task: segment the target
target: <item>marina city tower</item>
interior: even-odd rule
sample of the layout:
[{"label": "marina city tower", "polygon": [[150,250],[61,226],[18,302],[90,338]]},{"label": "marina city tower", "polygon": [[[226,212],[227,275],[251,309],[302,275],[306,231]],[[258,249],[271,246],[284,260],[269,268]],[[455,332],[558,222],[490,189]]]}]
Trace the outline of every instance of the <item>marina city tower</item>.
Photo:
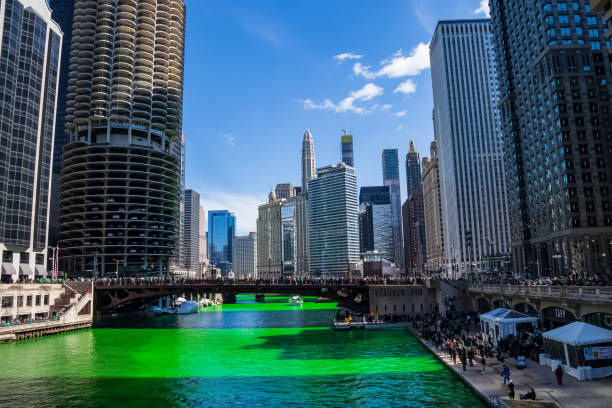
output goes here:
[{"label": "marina city tower", "polygon": [[172,254],[178,234],[180,160],[173,145],[180,142],[182,126],[183,71],[185,36],[185,5],[183,0],[75,0],[69,77],[66,101],[66,130],[69,140],[63,152],[62,185],[60,219],[60,261],[64,270],[77,273],[92,269],[94,274],[135,273],[161,273],[167,269],[168,260]]}]

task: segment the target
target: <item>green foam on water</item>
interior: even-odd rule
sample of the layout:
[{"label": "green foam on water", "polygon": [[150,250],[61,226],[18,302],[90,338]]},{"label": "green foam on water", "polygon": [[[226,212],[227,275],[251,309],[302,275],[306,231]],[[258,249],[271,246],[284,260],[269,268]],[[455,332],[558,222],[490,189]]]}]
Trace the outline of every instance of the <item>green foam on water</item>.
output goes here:
[{"label": "green foam on water", "polygon": [[175,378],[200,377],[205,378],[228,377],[318,376],[426,372],[442,370],[443,366],[413,338],[402,331],[390,332],[335,332],[325,327],[308,328],[205,329],[97,329],[8,344],[0,346],[0,360],[3,366],[3,376],[7,378],[75,377],[88,378]]},{"label": "green foam on water", "polygon": [[200,311],[207,312],[233,312],[238,311],[242,312],[249,311],[275,311],[306,310],[328,310],[337,308],[337,303],[332,303],[306,302],[296,305],[290,305],[284,302],[277,302],[275,303],[246,303],[226,304],[208,307],[200,309]]}]

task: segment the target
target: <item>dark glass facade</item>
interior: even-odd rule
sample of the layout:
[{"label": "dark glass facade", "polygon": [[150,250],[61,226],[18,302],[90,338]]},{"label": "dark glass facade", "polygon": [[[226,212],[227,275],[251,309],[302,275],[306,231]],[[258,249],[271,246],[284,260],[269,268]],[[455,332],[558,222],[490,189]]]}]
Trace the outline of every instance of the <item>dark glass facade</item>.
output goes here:
[{"label": "dark glass facade", "polygon": [[233,214],[226,210],[208,211],[208,251],[210,264],[221,269],[223,275],[226,276],[232,268],[233,256],[233,240],[235,236],[236,220]]},{"label": "dark glass facade", "polygon": [[57,92],[57,114],[55,120],[55,136],[53,152],[51,199],[49,222],[49,245],[54,247],[59,239],[59,208],[61,185],[62,151],[64,146],[69,140],[69,136],[65,131],[65,119],[66,99],[68,83],[70,51],[72,34],[71,36],[74,11],[74,0],[49,0],[49,5],[52,10],[52,19],[58,23],[64,34],[62,41],[62,46],[60,70]]},{"label": "dark glass facade", "polygon": [[612,211],[610,207],[612,148],[612,116],[610,112],[610,65],[605,34],[607,28],[601,14],[590,10],[588,1],[555,1],[539,0],[528,2],[513,0],[490,0],[491,15],[499,75],[500,103],[511,227],[512,253],[515,272],[533,275],[553,275],[609,273],[612,248]]},{"label": "dark glass facade", "polygon": [[354,167],[354,161],[353,140],[353,136],[344,134],[341,138],[342,162],[349,166]]},{"label": "dark glass facade", "polygon": [[[12,257],[20,266],[20,274],[31,274],[34,270],[28,264],[34,265],[34,257],[30,256],[31,252],[36,254],[36,262],[40,263],[40,255],[46,251],[47,239],[50,172],[54,130],[53,126],[56,109],[55,105],[61,36],[57,28],[44,13],[49,11],[26,7],[18,0],[6,0],[4,6],[0,61],[0,241],[6,247],[2,255],[4,261],[11,261]],[[43,270],[36,269],[37,274],[47,273]]]}]

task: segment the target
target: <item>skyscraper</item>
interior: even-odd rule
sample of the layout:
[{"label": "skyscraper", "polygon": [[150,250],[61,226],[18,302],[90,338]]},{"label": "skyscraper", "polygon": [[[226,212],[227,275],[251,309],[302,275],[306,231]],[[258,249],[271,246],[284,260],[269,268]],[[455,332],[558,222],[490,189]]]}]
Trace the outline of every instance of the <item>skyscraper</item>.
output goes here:
[{"label": "skyscraper", "polygon": [[511,0],[491,0],[491,17],[500,83],[501,131],[503,135],[511,229],[513,265],[515,272],[553,276],[565,275],[572,271],[579,273],[609,273],[612,263],[612,208],[609,203],[612,186],[612,116],[610,112],[611,73],[606,34],[609,30],[601,13],[590,10],[588,1],[522,2]]},{"label": "skyscraper", "polygon": [[214,210],[208,212],[208,254],[211,265],[220,269],[223,276],[227,276],[232,269],[233,241],[235,235],[236,225],[235,215],[227,210]]},{"label": "skyscraper", "polygon": [[292,184],[290,183],[281,183],[276,185],[275,190],[275,194],[278,200],[279,199],[287,199],[295,196],[296,195],[296,191]]},{"label": "skyscraper", "polygon": [[353,140],[353,136],[349,134],[345,134],[341,136],[341,142],[342,162],[349,166],[354,167],[354,163]]},{"label": "skyscraper", "polygon": [[23,278],[32,279],[36,276],[46,275],[48,225],[50,198],[51,166],[54,138],[54,120],[56,113],[56,96],[58,87],[62,33],[59,27],[51,18],[51,11],[44,0],[7,0],[0,5],[0,20],[2,27],[0,34],[0,167],[0,255],[2,259],[1,277],[3,282]]},{"label": "skyscraper", "polygon": [[315,170],[315,157],[314,144],[312,136],[308,128],[304,134],[302,149],[302,193],[305,194],[308,192],[308,180],[316,177]]},{"label": "skyscraper", "polygon": [[359,223],[360,245],[360,252],[363,253],[370,251],[378,251],[384,259],[389,260],[394,258],[392,217],[390,193],[388,186],[373,186],[371,187],[361,187],[359,197]]},{"label": "skyscraper", "polygon": [[179,164],[180,168],[178,181],[181,194],[179,208],[179,225],[178,229],[179,233],[179,237],[175,242],[175,250],[173,255],[170,259],[170,263],[176,266],[185,267],[184,242],[185,229],[184,226],[185,196],[185,174],[186,160],[185,162],[186,154],[186,137],[184,133],[181,136],[180,143],[173,143],[171,146],[172,149],[171,154],[179,159]]},{"label": "skyscraper", "polygon": [[256,277],[257,253],[257,235],[255,232],[251,232],[245,236],[237,236],[234,238],[233,251],[233,271],[237,277]]},{"label": "skyscraper", "polygon": [[178,237],[180,190],[179,186],[180,158],[173,154],[172,144],[180,143],[182,126],[182,105],[185,26],[185,6],[182,0],[139,1],[130,3],[84,0],[75,0],[66,111],[66,130],[70,139],[64,149],[62,178],[60,247],[63,254],[63,270],[78,272],[93,268],[94,263],[101,265],[101,273],[115,271],[115,263],[120,261],[120,268],[130,272],[149,270],[163,273],[175,248],[175,241]]},{"label": "skyscraper", "polygon": [[257,273],[260,278],[271,278],[280,277],[282,273],[282,243],[281,216],[282,200],[277,199],[275,194],[272,190],[268,197],[268,203],[258,206],[257,233],[258,240],[257,253]]},{"label": "skyscraper", "polygon": [[499,123],[499,113],[497,107],[499,100],[497,73],[489,19],[439,21],[430,46],[431,71],[434,101],[434,117],[439,159],[445,256],[456,273],[463,274],[473,271],[472,264],[477,268],[484,266],[485,258],[493,253],[507,253],[509,249],[509,228]]},{"label": "skyscraper", "polygon": [[413,141],[410,141],[410,149],[406,156],[407,199],[402,208],[405,262],[407,272],[421,272],[426,259],[425,225],[424,218],[423,193],[421,179],[421,169],[419,153],[415,150]]},{"label": "skyscraper", "polygon": [[190,189],[184,190],[184,239],[183,243],[184,267],[189,271],[199,271],[199,260],[200,256],[199,252],[200,244],[200,218],[200,195],[195,191]]},{"label": "skyscraper", "polygon": [[309,253],[308,230],[308,215],[307,200],[305,196],[297,196],[282,200],[281,209],[281,234],[282,238],[281,243],[283,276],[288,276],[292,275],[299,276],[305,276],[309,274]]},{"label": "skyscraper", "polygon": [[69,67],[69,63],[71,48],[72,29],[74,9],[74,0],[48,0],[52,11],[52,19],[58,24],[63,33],[61,58],[57,97],[57,113],[55,117],[55,132],[53,157],[51,193],[51,200],[49,222],[49,246],[55,246],[59,239],[59,230],[61,180],[62,160],[62,152],[63,148],[68,141],[68,136],[65,130],[65,121],[66,99],[68,85]]},{"label": "skyscraper", "polygon": [[206,227],[206,214],[204,210],[202,205],[200,205],[199,212],[199,263],[208,263],[208,253]]},{"label": "skyscraper", "polygon": [[423,195],[424,215],[426,246],[426,258],[428,270],[440,271],[445,266],[444,249],[444,237],[440,188],[439,167],[436,142],[431,142],[430,152],[431,158],[424,157],[422,161],[422,179]]},{"label": "skyscraper", "polygon": [[317,276],[325,275],[340,276],[350,271],[351,265],[359,261],[359,242],[357,188],[356,173],[354,168],[341,164],[317,168],[317,177],[308,181],[308,207],[310,254],[310,273]]},{"label": "skyscraper", "polygon": [[394,262],[397,267],[403,267],[404,263],[404,249],[402,241],[402,227],[401,196],[398,149],[385,149],[382,153],[383,185],[389,186],[391,197],[393,237],[394,258],[388,261]]},{"label": "skyscraper", "polygon": [[421,189],[421,168],[419,154],[414,148],[414,144],[411,139],[409,151],[406,155],[406,164],[405,162],[406,170],[407,196],[409,196],[415,191]]}]

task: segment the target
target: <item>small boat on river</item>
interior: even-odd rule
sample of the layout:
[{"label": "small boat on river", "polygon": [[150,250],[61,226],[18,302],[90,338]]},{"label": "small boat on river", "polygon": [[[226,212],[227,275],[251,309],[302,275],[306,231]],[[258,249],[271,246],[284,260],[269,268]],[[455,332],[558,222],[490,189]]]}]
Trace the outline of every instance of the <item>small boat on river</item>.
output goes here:
[{"label": "small boat on river", "polygon": [[298,295],[292,297],[288,300],[288,304],[290,305],[294,305],[294,306],[303,304],[304,302],[302,298]]}]

